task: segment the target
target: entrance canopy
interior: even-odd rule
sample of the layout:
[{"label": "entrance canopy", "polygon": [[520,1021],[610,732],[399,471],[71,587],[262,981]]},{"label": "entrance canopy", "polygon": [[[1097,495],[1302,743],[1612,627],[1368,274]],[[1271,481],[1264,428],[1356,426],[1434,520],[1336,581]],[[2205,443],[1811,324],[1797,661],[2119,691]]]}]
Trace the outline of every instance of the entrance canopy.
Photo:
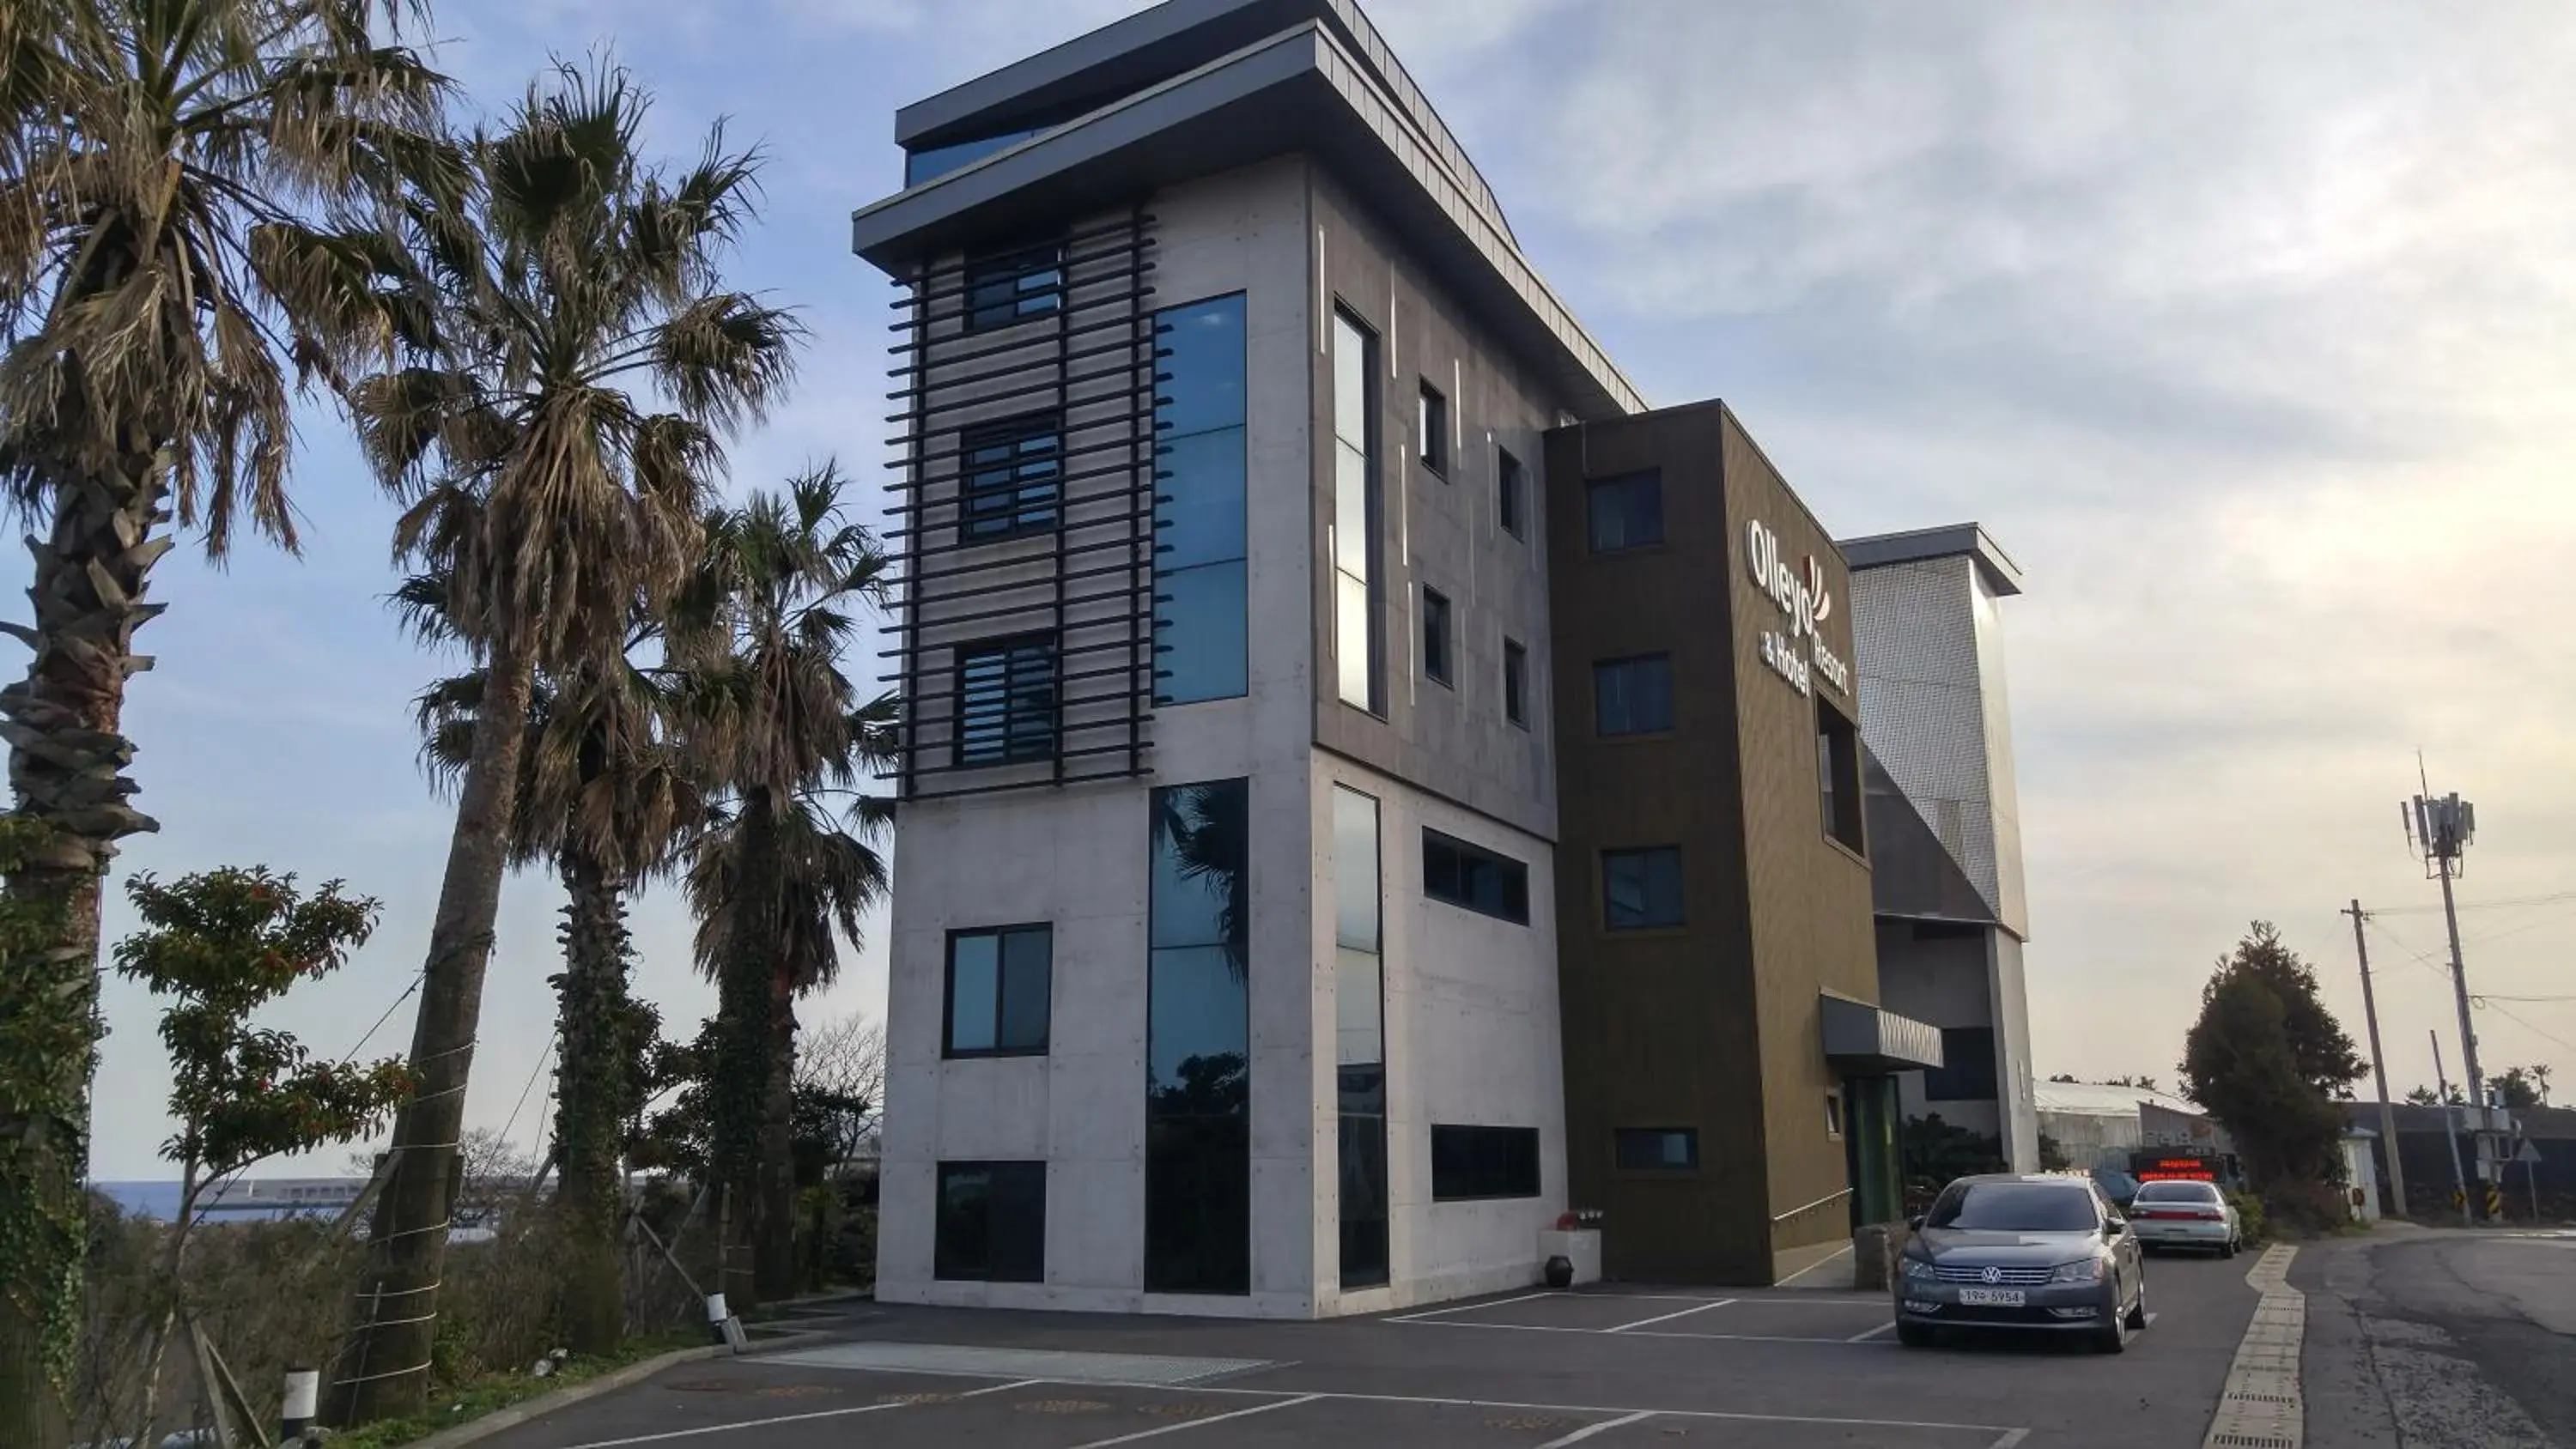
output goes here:
[{"label": "entrance canopy", "polygon": [[1824,1053],[1829,1063],[1846,1076],[1864,1076],[1943,1067],[1941,1033],[1935,1027],[1867,1003],[1827,993],[1820,993],[1819,1002]]}]

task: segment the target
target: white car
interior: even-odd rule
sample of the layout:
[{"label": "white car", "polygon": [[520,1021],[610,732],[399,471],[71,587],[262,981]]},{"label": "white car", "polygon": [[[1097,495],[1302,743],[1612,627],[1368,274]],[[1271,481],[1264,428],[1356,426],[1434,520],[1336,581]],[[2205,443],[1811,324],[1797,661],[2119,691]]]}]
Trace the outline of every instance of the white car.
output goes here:
[{"label": "white car", "polygon": [[2142,1247],[2150,1251],[2166,1248],[2189,1248],[2207,1250],[2220,1257],[2233,1257],[2242,1245],[2242,1230],[2238,1215],[2215,1184],[2197,1181],[2150,1181],[2140,1186],[2130,1207],[2129,1219]]}]

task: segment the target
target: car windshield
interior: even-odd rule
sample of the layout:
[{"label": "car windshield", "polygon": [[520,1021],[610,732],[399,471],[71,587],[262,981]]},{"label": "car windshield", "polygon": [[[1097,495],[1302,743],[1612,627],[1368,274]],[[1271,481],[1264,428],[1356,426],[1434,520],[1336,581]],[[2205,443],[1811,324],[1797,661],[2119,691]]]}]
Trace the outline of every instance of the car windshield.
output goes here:
[{"label": "car windshield", "polygon": [[1955,1187],[1943,1195],[1926,1221],[1927,1228],[2027,1232],[2087,1232],[2097,1227],[2099,1222],[2090,1192],[2080,1185],[2073,1187],[2031,1183],[1995,1182]]},{"label": "car windshield", "polygon": [[2207,1204],[2218,1201],[2218,1191],[2208,1183],[2169,1181],[2149,1183],[2139,1189],[2135,1199],[2141,1203],[2160,1202],[2183,1202]]}]

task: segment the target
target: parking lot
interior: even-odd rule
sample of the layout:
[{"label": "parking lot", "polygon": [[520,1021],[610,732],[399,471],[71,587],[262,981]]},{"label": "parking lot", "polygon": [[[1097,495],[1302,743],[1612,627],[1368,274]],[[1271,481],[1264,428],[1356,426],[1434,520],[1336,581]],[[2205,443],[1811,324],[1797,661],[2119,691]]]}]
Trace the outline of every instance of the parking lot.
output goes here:
[{"label": "parking lot", "polygon": [[2125,1446],[2198,1446],[2254,1301],[2241,1264],[2159,1258],[2149,1269],[2155,1321],[2122,1357],[2098,1355],[2073,1342],[1981,1339],[1916,1351],[1895,1346],[1883,1298],[1836,1292],[1609,1287],[1564,1293],[1524,1292],[1367,1319],[1280,1323],[858,1306],[813,1337],[766,1353],[693,1363],[486,1440],[497,1449],[599,1449],[647,1443],[908,1449],[1075,1449],[1169,1440],[1172,1449],[1238,1449],[1312,1443],[1548,1449],[1552,1446],[1887,1446],[1891,1449],[1992,1449],[2115,1441]]}]

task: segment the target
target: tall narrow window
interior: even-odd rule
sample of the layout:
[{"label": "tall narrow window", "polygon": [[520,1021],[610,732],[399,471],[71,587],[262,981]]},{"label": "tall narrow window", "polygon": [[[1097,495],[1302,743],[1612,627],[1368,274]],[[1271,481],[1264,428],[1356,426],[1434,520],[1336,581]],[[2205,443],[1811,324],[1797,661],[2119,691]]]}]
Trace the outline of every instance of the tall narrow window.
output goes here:
[{"label": "tall narrow window", "polygon": [[1050,635],[1025,637],[962,647],[958,650],[955,759],[960,766],[978,766],[1051,758],[1056,752],[1058,720],[1056,643]]},{"label": "tall narrow window", "polygon": [[1454,682],[1452,612],[1449,598],[1437,591],[1426,588],[1423,592],[1422,628],[1422,661],[1425,675],[1437,684],[1450,685]]},{"label": "tall narrow window", "polygon": [[1154,639],[1157,705],[1175,705],[1242,696],[1248,691],[1246,375],[1245,297],[1237,294],[1164,310],[1156,316],[1157,351]]},{"label": "tall narrow window", "polygon": [[1527,499],[1527,484],[1525,471],[1519,460],[1507,450],[1497,449],[1496,505],[1498,521],[1505,532],[1516,538],[1525,537]]},{"label": "tall narrow window", "polygon": [[1819,698],[1817,702],[1819,777],[1825,834],[1855,852],[1865,851],[1861,774],[1857,728],[1839,711]]},{"label": "tall narrow window", "polygon": [[1061,423],[1055,413],[1019,417],[966,429],[961,433],[960,448],[963,481],[960,510],[960,543],[971,543],[1053,528],[1058,520],[1062,443]]},{"label": "tall narrow window", "polygon": [[1157,788],[1151,794],[1146,1178],[1144,1283],[1149,1292],[1247,1294],[1250,1282],[1248,781],[1238,780]]},{"label": "tall narrow window", "polygon": [[1425,381],[1420,384],[1418,419],[1420,457],[1425,467],[1435,474],[1445,476],[1448,471],[1450,428],[1449,401],[1439,389]]},{"label": "tall narrow window", "polygon": [[1664,539],[1660,473],[1655,469],[1587,482],[1586,495],[1589,538],[1593,552],[1609,552],[1663,543]]},{"label": "tall narrow window", "polygon": [[1338,786],[1333,791],[1332,843],[1336,918],[1336,985],[1340,1231],[1339,1285],[1345,1290],[1386,1284],[1389,1277],[1387,1144],[1383,1013],[1382,894],[1377,800]]},{"label": "tall narrow window", "polygon": [[1380,514],[1377,403],[1377,337],[1347,313],[1337,309],[1332,323],[1332,350],[1335,493],[1332,552],[1334,559],[1334,624],[1339,699],[1371,713],[1385,713],[1380,616],[1383,612],[1376,539]]},{"label": "tall narrow window", "polygon": [[1526,729],[1528,725],[1527,706],[1527,655],[1525,647],[1517,641],[1506,638],[1503,647],[1503,700],[1505,717],[1509,723]]},{"label": "tall narrow window", "polygon": [[1006,326],[1025,319],[1058,311],[1063,306],[1065,249],[1061,243],[1051,243],[970,260],[965,267],[964,326],[970,332]]}]

